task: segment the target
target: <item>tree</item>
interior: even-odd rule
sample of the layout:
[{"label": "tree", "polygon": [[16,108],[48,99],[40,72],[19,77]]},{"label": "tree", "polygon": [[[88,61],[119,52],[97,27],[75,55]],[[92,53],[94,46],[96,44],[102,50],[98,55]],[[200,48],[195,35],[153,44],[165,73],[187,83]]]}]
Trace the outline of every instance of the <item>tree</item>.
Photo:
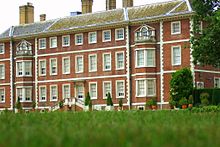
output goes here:
[{"label": "tree", "polygon": [[111,94],[109,92],[107,95],[107,106],[113,106],[112,97],[111,99]]},{"label": "tree", "polygon": [[85,99],[85,106],[88,106],[92,104],[91,102],[91,98],[89,92],[88,92]]},{"label": "tree", "polygon": [[[220,4],[219,0],[191,0],[192,2],[193,9],[196,13],[196,14],[193,18],[194,21],[193,30],[194,35],[191,39],[193,51],[192,54],[194,58],[194,64],[197,64],[198,62],[203,65],[211,65],[217,68],[220,64],[220,11],[219,6],[220,8]],[[199,26],[201,21],[206,23],[206,27],[202,29],[202,33]]]},{"label": "tree", "polygon": [[193,86],[193,79],[191,71],[189,68],[184,68],[180,70],[179,70],[172,74],[172,78],[170,82],[170,95],[173,100],[177,102],[179,102],[180,99],[185,97],[187,98],[192,94]]}]

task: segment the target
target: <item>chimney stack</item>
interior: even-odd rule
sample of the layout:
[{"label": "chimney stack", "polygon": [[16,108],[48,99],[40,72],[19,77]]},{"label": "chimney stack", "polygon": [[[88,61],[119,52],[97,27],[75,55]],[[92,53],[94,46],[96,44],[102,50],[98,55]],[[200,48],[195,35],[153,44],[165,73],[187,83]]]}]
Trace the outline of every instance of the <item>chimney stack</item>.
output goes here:
[{"label": "chimney stack", "polygon": [[91,13],[92,13],[92,10],[93,0],[81,0],[82,4],[82,14]]},{"label": "chimney stack", "polygon": [[20,6],[19,9],[20,13],[19,11],[20,17],[20,24],[26,24],[33,23],[34,21],[34,7],[32,3],[28,2],[27,5]]},{"label": "chimney stack", "polygon": [[116,9],[116,0],[106,0],[106,10],[109,10]]},{"label": "chimney stack", "polygon": [[40,17],[40,21],[46,21],[46,14],[41,14]]},{"label": "chimney stack", "polygon": [[133,0],[123,0],[123,6],[124,8],[129,7],[133,7]]}]

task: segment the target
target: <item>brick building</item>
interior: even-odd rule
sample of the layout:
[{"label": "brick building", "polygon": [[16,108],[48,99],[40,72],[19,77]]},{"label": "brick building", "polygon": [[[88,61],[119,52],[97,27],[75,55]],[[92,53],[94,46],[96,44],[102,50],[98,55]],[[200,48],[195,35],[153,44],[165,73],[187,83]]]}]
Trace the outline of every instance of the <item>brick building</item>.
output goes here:
[{"label": "brick building", "polygon": [[[116,9],[116,0],[106,0],[106,11],[92,13],[92,8],[93,0],[82,0],[82,14],[74,13],[78,15],[46,21],[46,15],[41,15],[40,22],[34,22],[34,6],[30,3],[24,6],[20,6],[20,25],[11,27],[0,35],[0,110],[6,109],[12,109],[17,100],[20,99],[24,109],[31,109],[32,102],[36,102],[36,109],[51,108],[64,99],[73,98],[76,100],[83,100],[87,92],[90,92],[94,108],[100,109],[102,106],[106,106],[106,93],[110,92],[113,99],[114,106],[118,107],[118,99],[122,97],[124,107],[128,109],[137,109],[144,106],[146,101],[150,98],[157,97],[158,108],[167,108],[169,99],[169,82],[173,72],[184,67],[190,67],[193,73],[195,86],[204,87],[209,87],[220,86],[220,71],[211,67],[202,67],[193,65],[192,62],[190,38],[192,29],[192,17],[194,13],[188,0],[176,0],[133,7],[133,0],[123,0],[123,8]],[[81,104],[75,103],[79,108]]]}]

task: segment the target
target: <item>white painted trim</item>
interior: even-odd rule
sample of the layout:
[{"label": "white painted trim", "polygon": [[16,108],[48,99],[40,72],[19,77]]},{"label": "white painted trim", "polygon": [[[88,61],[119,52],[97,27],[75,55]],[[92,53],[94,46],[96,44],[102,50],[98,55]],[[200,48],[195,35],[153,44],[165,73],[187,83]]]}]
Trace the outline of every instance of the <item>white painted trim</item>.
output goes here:
[{"label": "white painted trim", "polygon": [[[17,90],[20,89],[22,89],[22,96],[24,99],[19,102],[32,102],[33,100],[33,94],[32,96],[33,90],[33,86],[16,86],[16,101],[17,103],[18,94]],[[31,94],[31,99],[29,101],[25,100],[25,93],[26,95],[25,90],[26,88],[30,88],[31,89],[31,93],[30,96]]]},{"label": "white painted trim", "polygon": [[[51,102],[58,101],[58,85],[50,85],[50,100]],[[52,99],[52,87],[56,87],[56,99]]]},{"label": "white painted trim", "polygon": [[3,48],[3,52],[1,53],[0,51],[0,54],[5,54],[5,44],[4,43],[0,43],[0,46],[4,47]]},{"label": "white painted trim", "polygon": [[[39,102],[46,102],[47,100],[47,86],[45,85],[40,85],[39,88]],[[46,91],[45,96],[45,100],[42,100],[42,97],[41,88],[45,88],[45,93]],[[38,106],[38,108],[39,108],[39,107]]]},{"label": "white painted trim", "polygon": [[197,72],[210,73],[216,74],[220,74],[220,71],[219,71],[205,70],[196,69],[193,71]]},{"label": "white painted trim", "polygon": [[[39,76],[46,76],[47,72],[47,63],[46,59],[39,59]],[[41,62],[45,62],[45,74],[40,74],[42,73],[41,66],[42,65]]]},{"label": "white painted trim", "polygon": [[[115,84],[116,86],[115,85],[116,91],[115,89],[116,93],[116,98],[125,98],[125,87],[126,89],[125,85],[125,81],[123,80],[116,80],[115,82],[117,83]],[[118,84],[119,82],[123,82],[124,92],[123,90],[124,96],[119,96],[118,93]]]},{"label": "white painted trim", "polygon": [[168,74],[176,72],[176,70],[167,70],[169,71],[164,71],[164,74]]},{"label": "white painted trim", "polygon": [[[14,76],[14,67],[13,63],[14,65],[13,56],[13,42],[11,37],[10,44],[10,106],[11,104],[10,109],[14,110],[13,109],[14,105],[14,83],[13,85],[14,80],[13,82]],[[13,27],[11,27],[10,31],[12,34]]]},{"label": "white painted trim", "polygon": [[[97,54],[90,54],[88,55],[88,59],[89,67],[88,65],[89,69],[89,72],[97,72]],[[91,65],[90,60],[91,56],[95,56],[96,64],[96,68],[92,70],[91,67]]]},{"label": "white painted trim", "polygon": [[[70,46],[70,35],[63,35],[62,38],[62,47],[66,47]],[[68,44],[66,45],[64,45],[64,38],[67,37],[68,37]]]},{"label": "white painted trim", "polygon": [[[164,46],[163,37],[164,34],[163,33],[164,28],[163,30],[163,21],[160,21],[160,73],[161,71],[160,76],[160,99],[161,103],[164,102],[164,57],[163,53],[164,55],[163,51],[164,53],[163,49],[164,51],[163,44]],[[162,105],[160,105],[161,110],[162,109]]]},{"label": "white painted trim", "polygon": [[[47,45],[47,42],[46,38],[42,38],[38,39],[39,45],[38,43],[39,46],[37,47],[41,50],[42,50],[46,49]],[[45,42],[45,46],[43,48],[41,45],[41,41],[44,41]]]},{"label": "white painted trim", "polygon": [[[103,53],[102,58],[103,60],[102,61],[103,71],[111,71],[112,67],[112,61],[111,52],[107,52],[109,53]],[[104,58],[105,60],[104,56],[106,55],[110,55],[110,69],[105,69],[105,61]]]},{"label": "white painted trim", "polygon": [[[190,43],[190,63],[191,69],[193,80],[193,86],[195,87],[196,86],[195,83],[195,72],[194,69],[195,71],[195,66],[193,62],[194,59],[192,54],[193,50],[192,46],[193,46],[191,42]],[[194,36],[193,32],[192,34],[193,30],[193,21],[194,20],[190,19],[190,38]],[[188,1],[189,0],[186,1],[189,8],[190,9],[191,9],[190,5]]]},{"label": "white painted trim", "polygon": [[167,44],[178,43],[186,42],[190,42],[190,39],[180,39],[182,40],[177,40],[167,41],[163,42],[163,44]]},{"label": "white painted trim", "polygon": [[[143,79],[135,79],[136,87],[134,88],[136,88],[135,92],[135,96],[138,97],[146,97],[147,95],[147,91],[146,86],[147,88],[146,82],[147,84],[147,79],[145,78],[141,78]],[[144,81],[144,94],[142,95],[138,95],[138,88],[139,90],[138,83],[139,81],[143,81],[142,80]]]},{"label": "white painted trim", "polygon": [[[92,100],[99,98],[98,97],[98,87],[97,82],[89,82],[89,92]],[[91,94],[91,84],[95,84],[96,86],[96,97],[92,97]]]},{"label": "white painted trim", "polygon": [[0,77],[0,80],[4,80],[5,79],[5,75],[6,71],[5,68],[5,64],[4,63],[0,63],[0,66],[2,66],[4,73],[3,72],[3,77]]},{"label": "white painted trim", "polygon": [[[70,56],[65,56],[67,57],[62,57],[62,74],[66,75],[69,74],[70,74],[70,69],[71,71],[70,67],[71,69],[70,63],[71,65]],[[68,70],[65,74],[64,69],[64,60],[67,59],[69,60],[69,72]]]},{"label": "white painted trim", "polygon": [[[175,22],[171,22],[171,35],[176,35],[181,34],[181,21],[173,21]],[[180,28],[179,32],[173,32],[173,24],[177,24],[178,23],[179,24],[179,28]]]},{"label": "white painted trim", "polygon": [[[17,60],[16,63],[16,77],[32,77],[33,76],[33,72],[32,74],[33,70],[32,71],[33,64],[33,60]],[[30,62],[31,64],[30,70],[31,68],[30,72],[30,75],[25,75],[25,71],[26,73],[25,68],[25,62]],[[22,75],[19,75],[18,73],[18,69],[17,71],[18,67],[17,64],[20,63],[22,64]]]},{"label": "white painted trim", "polygon": [[[50,48],[57,48],[57,37],[51,37],[50,36],[49,41]],[[56,45],[54,46],[52,46],[52,41],[50,40],[55,39],[56,39]]]},{"label": "white painted trim", "polygon": [[[115,29],[115,40],[117,41],[124,40],[125,36],[125,35],[124,31],[125,33],[124,28],[117,28],[119,29]],[[123,38],[118,38],[117,30],[118,32],[119,30],[123,30]]]},{"label": "white painted trim", "polygon": [[10,58],[3,58],[5,59],[0,59],[0,62],[9,61],[10,61]]},{"label": "white painted trim", "polygon": [[[88,35],[88,44],[93,44],[97,43],[97,32],[95,31],[93,32],[89,32]],[[95,33],[96,40],[93,42],[91,42],[90,37],[91,33],[92,34]]]},{"label": "white painted trim", "polygon": [[76,54],[90,52],[91,53],[92,52],[101,51],[112,50],[125,48],[127,46],[115,46],[111,47],[101,48],[92,49],[88,49],[82,50],[72,51],[60,52],[54,53],[42,54],[38,55],[38,57],[53,56],[59,55],[72,54]]},{"label": "white painted trim", "polygon": [[138,76],[151,75],[160,75],[162,73],[158,72],[156,73],[140,73],[132,74],[132,77]]},{"label": "white painted trim", "polygon": [[[84,37],[83,38],[83,33],[79,33],[81,34],[75,34],[75,45],[83,45]],[[82,36],[82,42],[81,43],[77,43],[77,36]]]},{"label": "white painted trim", "polygon": [[[102,33],[102,42],[111,42],[111,30],[103,30]],[[109,32],[110,34],[110,39],[109,40],[105,40],[104,36],[105,37],[104,33],[106,32]]]},{"label": "white painted trim", "polygon": [[122,75],[116,75],[102,76],[87,77],[75,78],[62,79],[50,80],[46,80],[38,81],[38,83],[45,83],[56,82],[71,81],[76,81],[85,80],[100,79],[111,78],[126,77],[126,74]]},{"label": "white painted trim", "polygon": [[190,4],[189,0],[185,0],[189,11],[192,11],[192,8]]},{"label": "white painted trim", "polygon": [[15,85],[18,84],[32,84],[37,82],[34,81],[19,81],[14,83]]},{"label": "white painted trim", "polygon": [[[135,49],[135,68],[141,68],[152,67],[156,67],[156,53],[155,48],[139,48]],[[147,65],[147,56],[145,55],[147,55],[149,50],[153,50],[154,52],[154,65],[153,66]],[[143,58],[144,62],[144,65],[138,66],[138,62],[137,58],[138,60],[137,51],[141,51],[144,50],[144,54],[143,52],[144,56],[144,60]]]},{"label": "white painted trim", "polygon": [[10,86],[10,83],[0,83],[0,86]]},{"label": "white painted trim", "polygon": [[[56,75],[58,74],[58,69],[57,58],[51,58],[49,59],[50,63],[49,65],[50,71],[50,75],[53,75],[51,76]],[[52,69],[51,62],[52,60],[56,60],[56,73],[52,73]]]},{"label": "white painted trim", "polygon": [[[83,73],[84,71],[84,56],[82,55],[76,55],[75,58],[75,73]],[[77,58],[81,58],[80,57],[82,58],[82,71],[77,71]]]},{"label": "white painted trim", "polygon": [[[125,60],[125,58],[124,51],[117,51],[119,52],[115,52],[115,64],[116,70],[124,70],[125,66],[125,62],[124,64]],[[122,68],[118,68],[117,62],[118,64],[117,59],[118,54],[122,53],[123,53],[123,67]]]},{"label": "white painted trim", "polygon": [[68,86],[69,88],[69,97],[67,98],[71,98],[71,84],[62,84],[62,98],[63,100],[65,96],[64,95],[64,86]]},{"label": "white painted trim", "polygon": [[[171,49],[171,61],[172,63],[171,62],[172,66],[180,66],[182,63],[182,50],[181,45],[175,45],[177,46],[172,46]],[[177,47],[180,49],[180,63],[174,64],[174,56],[173,52],[174,48],[178,48]]]},{"label": "white painted trim", "polygon": [[105,94],[105,86],[104,88],[105,83],[110,83],[110,93],[112,97],[112,81],[103,81],[102,86],[103,99],[107,99],[107,96]]}]

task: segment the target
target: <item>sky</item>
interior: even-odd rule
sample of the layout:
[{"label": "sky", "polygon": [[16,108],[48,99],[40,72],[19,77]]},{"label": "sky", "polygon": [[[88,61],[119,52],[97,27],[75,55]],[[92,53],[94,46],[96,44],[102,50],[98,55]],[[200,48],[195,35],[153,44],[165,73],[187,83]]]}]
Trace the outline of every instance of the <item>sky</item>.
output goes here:
[{"label": "sky", "polygon": [[[0,5],[0,34],[10,27],[10,26],[14,26],[19,25],[19,6],[27,4],[27,2],[32,2],[35,8],[35,22],[39,21],[39,15],[42,14],[46,14],[47,16],[47,20],[54,19],[62,17],[69,16],[71,11],[72,12],[77,11],[81,11],[81,0],[1,0]],[[94,0],[93,7],[93,12],[101,11],[105,10],[105,1],[107,0]],[[159,2],[168,1],[170,0],[134,0],[134,6],[142,5],[150,3],[154,3]],[[122,6],[122,0],[116,0],[117,2],[117,8],[121,8]]]}]

